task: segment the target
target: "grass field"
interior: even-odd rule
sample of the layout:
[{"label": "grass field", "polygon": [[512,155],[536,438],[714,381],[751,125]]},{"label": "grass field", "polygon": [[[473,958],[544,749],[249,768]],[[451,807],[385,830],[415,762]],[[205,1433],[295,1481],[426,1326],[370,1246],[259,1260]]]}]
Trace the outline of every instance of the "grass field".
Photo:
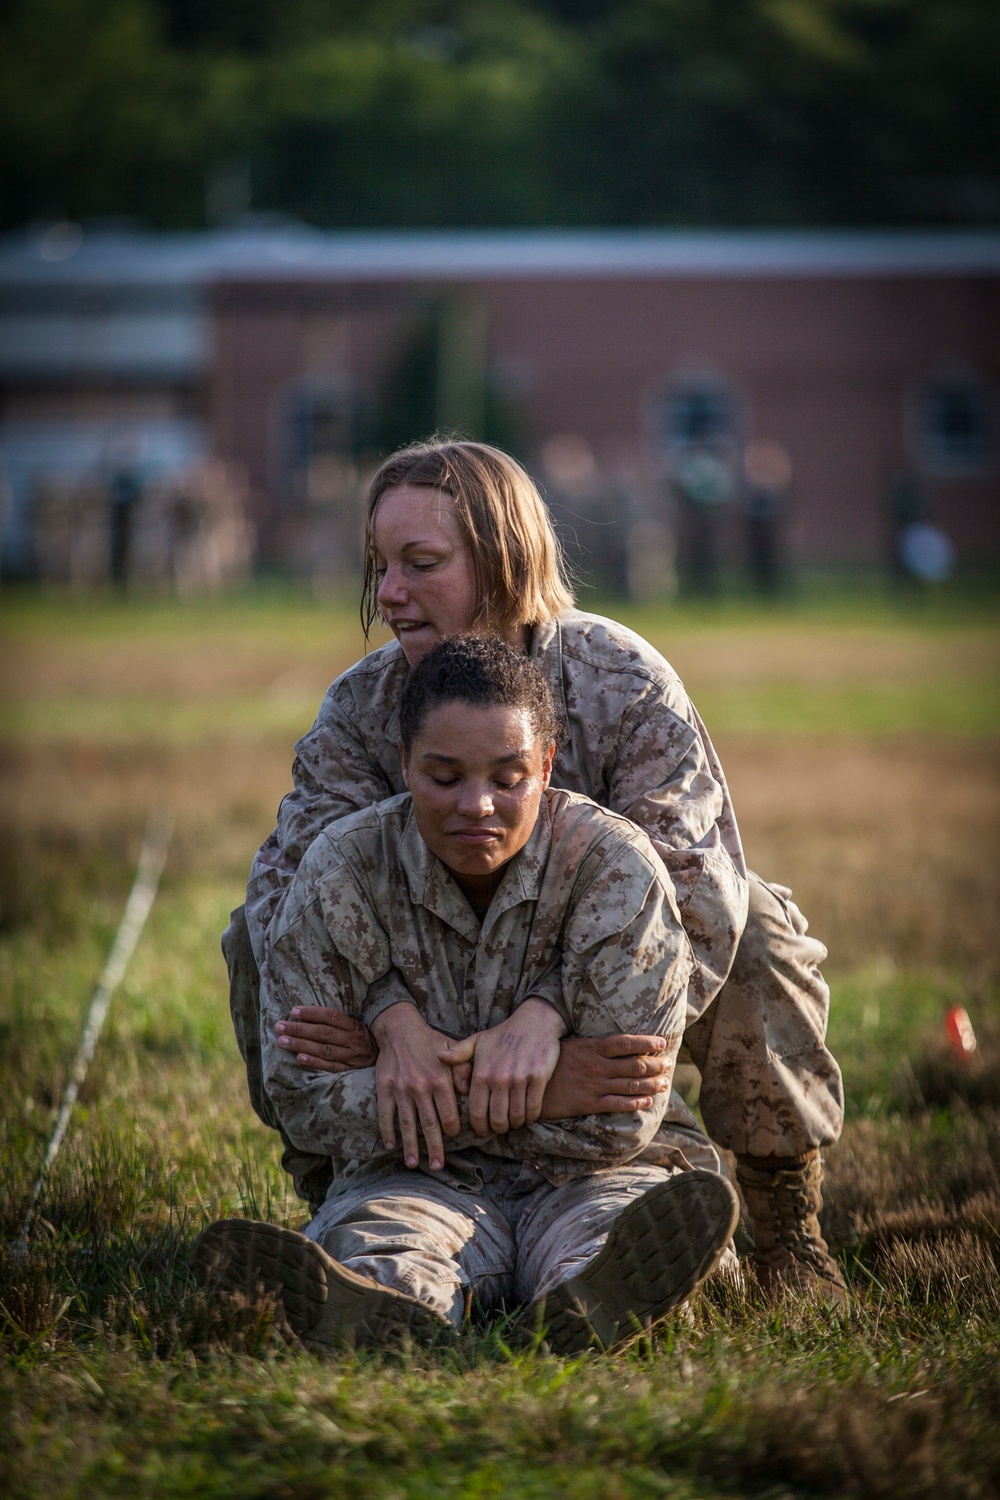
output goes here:
[{"label": "grass field", "polygon": [[[831,952],[832,1042],[844,1068],[850,1108],[843,1140],[828,1153],[827,1229],[855,1293],[849,1313],[762,1308],[716,1288],[626,1355],[559,1361],[521,1343],[503,1323],[469,1333],[452,1353],[318,1360],[284,1347],[265,1308],[223,1309],[208,1302],[190,1277],[190,1245],[204,1222],[234,1211],[300,1224],[304,1210],[283,1183],[273,1139],[250,1112],[230,1031],[218,937],[289,779],[291,741],[309,724],[325,686],[362,648],[352,611],[264,591],[218,604],[90,603],[28,597],[0,600],[5,658],[0,740],[5,857],[0,864],[0,1076],[2,1127],[0,1285],[3,1427],[0,1490],[12,1500],[33,1497],[472,1497],[946,1496],[980,1500],[1000,1494],[1000,977],[998,958],[1000,613],[958,598],[900,610],[867,595],[764,611],[745,605],[627,614],[680,669],[727,766],[751,864],[790,886]],[[72,1059],[89,997],[119,919],[149,807],[172,808],[178,824],[160,896],[113,1009],[27,1255],[18,1263],[11,1249]],[[956,1001],[968,1007],[981,1044],[970,1067],[950,1063],[942,1045],[942,1015]]]}]

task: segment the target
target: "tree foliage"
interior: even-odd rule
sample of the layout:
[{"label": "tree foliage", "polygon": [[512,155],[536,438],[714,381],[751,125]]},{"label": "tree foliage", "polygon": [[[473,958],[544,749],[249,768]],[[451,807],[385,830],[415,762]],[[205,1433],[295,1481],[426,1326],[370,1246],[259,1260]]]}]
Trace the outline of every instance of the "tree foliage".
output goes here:
[{"label": "tree foliage", "polygon": [[1000,9],[993,0],[490,0],[215,0],[7,0],[0,8],[0,209],[7,225],[38,217],[129,215],[158,226],[194,226],[250,209],[292,215],[320,225],[747,224],[946,222],[958,219],[1000,220]]}]

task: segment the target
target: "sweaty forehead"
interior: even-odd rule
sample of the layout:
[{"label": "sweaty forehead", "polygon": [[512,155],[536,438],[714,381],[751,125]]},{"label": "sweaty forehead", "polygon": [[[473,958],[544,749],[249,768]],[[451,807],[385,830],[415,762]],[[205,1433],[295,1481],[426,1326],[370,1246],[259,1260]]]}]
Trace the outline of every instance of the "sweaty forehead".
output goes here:
[{"label": "sweaty forehead", "polygon": [[429,704],[414,738],[414,750],[424,756],[441,755],[450,758],[473,758],[480,761],[492,761],[520,753],[530,753],[540,742],[529,711],[525,706],[471,704],[460,699]]},{"label": "sweaty forehead", "polygon": [[378,501],[372,520],[372,535],[375,545],[381,550],[444,540],[453,541],[459,536],[459,526],[452,497],[444,491],[427,486],[406,485],[387,490]]}]

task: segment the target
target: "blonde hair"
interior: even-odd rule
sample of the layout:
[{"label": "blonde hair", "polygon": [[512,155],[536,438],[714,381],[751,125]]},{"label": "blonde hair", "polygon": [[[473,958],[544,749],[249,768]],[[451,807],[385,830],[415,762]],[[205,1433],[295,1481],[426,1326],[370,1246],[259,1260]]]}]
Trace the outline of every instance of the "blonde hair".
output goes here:
[{"label": "blonde hair", "polygon": [[516,460],[499,449],[480,442],[431,439],[400,450],[384,461],[369,485],[365,531],[365,565],[361,615],[366,637],[379,615],[372,529],[378,504],[387,491],[407,485],[434,488],[449,495],[471,552],[480,602],[473,624],[503,633],[511,628],[555,618],[574,606],[574,599],[561,547],[546,507],[532,479]]}]

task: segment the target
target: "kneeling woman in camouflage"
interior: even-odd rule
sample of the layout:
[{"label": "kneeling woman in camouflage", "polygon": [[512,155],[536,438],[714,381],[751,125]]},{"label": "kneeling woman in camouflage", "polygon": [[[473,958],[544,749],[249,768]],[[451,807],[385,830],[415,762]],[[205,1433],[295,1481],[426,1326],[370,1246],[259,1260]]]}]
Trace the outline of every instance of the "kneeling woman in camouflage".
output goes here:
[{"label": "kneeling woman in camouflage", "polygon": [[[645,832],[582,796],[549,789],[557,724],[545,675],[530,659],[494,637],[446,639],[425,655],[406,683],[400,713],[400,745],[407,791],[330,825],[309,848],[270,925],[261,977],[264,1083],[292,1145],[333,1159],[334,1183],[304,1235],[249,1221],[224,1221],[205,1231],[198,1248],[198,1266],[214,1284],[251,1293],[258,1284],[281,1296],[290,1325],[308,1343],[381,1341],[404,1329],[419,1335],[451,1332],[476,1297],[483,1307],[521,1305],[557,1351],[615,1346],[683,1300],[718,1263],[736,1226],[737,1201],[712,1147],[676,1095],[661,1088],[633,1112],[553,1119],[559,1101],[547,1096],[564,1038],[631,1033],[660,1037],[671,1067],[684,1029],[694,965],[670,878]],[[361,1021],[381,1044],[375,1066],[336,1073],[301,1068],[277,1043],[275,1027],[297,1005],[329,1006]],[[394,969],[405,983],[406,1000],[395,999],[378,982]]]}]

